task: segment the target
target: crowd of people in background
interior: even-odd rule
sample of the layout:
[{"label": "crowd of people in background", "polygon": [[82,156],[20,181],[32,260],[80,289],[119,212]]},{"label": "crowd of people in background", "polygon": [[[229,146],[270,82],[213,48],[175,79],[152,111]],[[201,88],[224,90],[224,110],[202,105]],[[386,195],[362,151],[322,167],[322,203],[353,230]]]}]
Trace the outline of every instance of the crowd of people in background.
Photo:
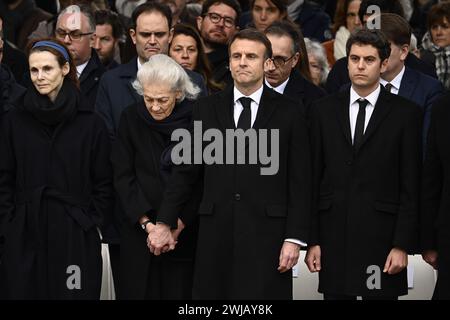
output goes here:
[{"label": "crowd of people in background", "polygon": [[[433,298],[450,299],[450,45],[450,0],[281,0],[5,0],[0,2],[0,299],[99,299],[102,279],[101,243],[107,243],[117,299],[292,299],[292,267],[298,262],[300,250],[307,250],[305,262],[311,272],[319,272],[319,290],[327,300],[380,299],[394,300],[407,293],[407,255],[420,254],[439,274]],[[268,164],[174,163],[173,154],[178,145],[171,139],[178,129],[195,134],[193,122],[201,120],[204,130],[280,129],[278,173],[262,176],[258,170]],[[381,290],[367,289],[367,267],[381,266]],[[74,265],[81,271],[81,278],[70,286],[67,280]],[[211,152],[211,145],[194,146],[185,157],[193,157],[197,147]]]}]

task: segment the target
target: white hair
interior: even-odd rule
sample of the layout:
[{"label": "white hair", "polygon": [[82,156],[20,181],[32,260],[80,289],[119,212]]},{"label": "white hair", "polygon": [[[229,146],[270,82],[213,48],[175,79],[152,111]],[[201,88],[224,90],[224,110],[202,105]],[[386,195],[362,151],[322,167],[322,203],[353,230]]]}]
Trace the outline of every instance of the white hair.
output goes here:
[{"label": "white hair", "polygon": [[172,90],[181,91],[182,97],[177,101],[181,102],[185,97],[189,99],[196,99],[200,91],[199,87],[194,84],[193,83],[186,72],[175,60],[164,54],[156,54],[158,55],[151,56],[147,62],[142,65],[137,74],[136,80],[132,83],[133,87],[139,95],[143,95],[143,88],[146,84],[155,83],[163,83],[169,85]]},{"label": "white hair", "polygon": [[320,83],[322,84],[326,82],[330,69],[326,53],[324,47],[319,42],[311,40],[307,38],[305,38],[305,44],[308,55],[309,54],[315,57],[320,65],[321,69]]}]

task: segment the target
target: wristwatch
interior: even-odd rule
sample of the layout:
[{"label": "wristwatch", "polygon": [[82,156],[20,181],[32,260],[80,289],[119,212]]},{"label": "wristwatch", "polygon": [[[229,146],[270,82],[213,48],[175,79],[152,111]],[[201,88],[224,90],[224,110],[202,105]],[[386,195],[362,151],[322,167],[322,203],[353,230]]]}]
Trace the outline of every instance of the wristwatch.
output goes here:
[{"label": "wristwatch", "polygon": [[146,225],[149,223],[151,223],[151,220],[147,219],[149,220],[144,221],[141,225],[142,229],[145,230],[146,230]]}]

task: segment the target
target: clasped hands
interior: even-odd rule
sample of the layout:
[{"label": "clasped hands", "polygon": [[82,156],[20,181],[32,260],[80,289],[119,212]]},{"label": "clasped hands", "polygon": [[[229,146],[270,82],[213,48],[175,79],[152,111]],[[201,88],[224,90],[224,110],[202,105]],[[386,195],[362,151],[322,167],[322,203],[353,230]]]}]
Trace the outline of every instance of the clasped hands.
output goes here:
[{"label": "clasped hands", "polygon": [[162,223],[158,223],[154,224],[150,223],[147,226],[146,231],[148,232],[147,241],[147,247],[149,248],[150,252],[157,256],[161,254],[175,249],[176,245],[178,241],[178,237],[181,232],[185,227],[182,221],[178,218],[177,225],[177,229],[171,230],[169,225]]}]

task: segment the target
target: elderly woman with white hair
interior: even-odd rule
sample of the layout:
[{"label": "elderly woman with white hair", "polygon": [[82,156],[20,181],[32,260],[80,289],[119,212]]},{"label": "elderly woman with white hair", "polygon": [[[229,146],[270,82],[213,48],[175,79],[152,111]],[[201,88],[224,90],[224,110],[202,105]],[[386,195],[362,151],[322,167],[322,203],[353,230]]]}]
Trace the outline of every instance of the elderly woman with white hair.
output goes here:
[{"label": "elderly woman with white hair", "polygon": [[311,75],[311,79],[314,84],[323,88],[326,82],[330,69],[324,47],[318,42],[305,38],[306,49],[308,53],[309,65]]},{"label": "elderly woman with white hair", "polygon": [[191,81],[184,69],[176,62],[166,55],[157,54],[151,57],[139,70],[132,87],[143,97],[142,101],[128,107],[122,112],[117,139],[114,143],[112,157],[114,172],[114,183],[125,217],[122,225],[121,236],[120,278],[119,299],[191,299],[193,266],[197,229],[197,221],[191,221],[200,199],[201,187],[197,188],[198,192],[184,209],[178,220],[178,228],[172,231],[172,236],[176,243],[175,249],[157,256],[145,245],[149,234],[158,222],[158,210],[163,197],[164,190],[171,173],[172,166],[171,151],[176,142],[171,141],[172,132],[177,129],[190,127],[192,111],[192,102],[198,95],[200,90]]}]

